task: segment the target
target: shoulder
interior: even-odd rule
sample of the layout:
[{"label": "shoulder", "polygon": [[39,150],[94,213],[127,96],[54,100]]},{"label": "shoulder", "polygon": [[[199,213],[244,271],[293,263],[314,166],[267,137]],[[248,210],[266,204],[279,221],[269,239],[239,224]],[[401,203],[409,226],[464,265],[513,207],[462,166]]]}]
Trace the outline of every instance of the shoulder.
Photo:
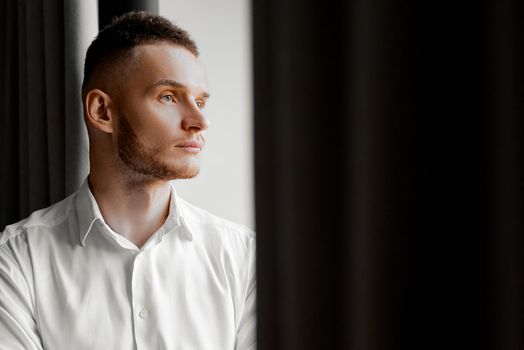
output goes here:
[{"label": "shoulder", "polygon": [[237,223],[213,214],[208,211],[194,205],[179,197],[179,203],[182,214],[191,224],[199,224],[209,229],[223,232],[232,235],[237,235],[245,239],[255,239],[256,237],[255,231],[245,225]]},{"label": "shoulder", "polygon": [[9,298],[18,302],[10,306],[18,309],[22,306],[34,305],[35,296],[34,281],[34,270],[42,267],[35,261],[35,257],[42,257],[46,259],[53,256],[48,247],[52,245],[57,232],[67,232],[68,230],[59,229],[67,220],[71,213],[75,216],[72,203],[73,197],[69,197],[49,207],[34,212],[26,218],[16,223],[7,226],[0,234],[0,297]]},{"label": "shoulder", "polygon": [[16,240],[25,240],[24,236],[33,232],[37,232],[48,231],[61,224],[72,214],[72,210],[74,211],[74,193],[63,200],[43,209],[38,210],[34,212],[26,218],[16,223],[6,226],[3,232],[0,233],[0,247],[4,246],[9,242]]},{"label": "shoulder", "polygon": [[248,252],[254,249],[256,237],[255,231],[245,225],[240,224],[218,216],[213,214],[208,211],[191,204],[178,196],[178,204],[180,208],[181,215],[186,224],[195,238],[211,244],[216,247],[217,244],[224,247],[229,247],[237,250],[241,250]]}]

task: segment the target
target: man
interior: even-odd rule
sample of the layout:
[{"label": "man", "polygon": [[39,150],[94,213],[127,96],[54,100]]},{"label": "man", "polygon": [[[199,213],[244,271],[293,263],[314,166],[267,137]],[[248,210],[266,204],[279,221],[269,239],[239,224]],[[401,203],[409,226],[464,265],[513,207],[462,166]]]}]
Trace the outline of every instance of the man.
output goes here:
[{"label": "man", "polygon": [[243,227],[212,215],[187,203],[177,196],[169,180],[195,177],[199,169],[199,156],[204,144],[204,133],[209,124],[204,112],[208,96],[204,71],[198,59],[197,46],[185,32],[162,17],[136,12],[122,16],[100,32],[87,51],[82,92],[84,115],[90,142],[90,173],[80,190],[59,203],[34,213],[27,219],[7,227],[0,237],[0,349],[149,349],[255,349],[255,234]]}]

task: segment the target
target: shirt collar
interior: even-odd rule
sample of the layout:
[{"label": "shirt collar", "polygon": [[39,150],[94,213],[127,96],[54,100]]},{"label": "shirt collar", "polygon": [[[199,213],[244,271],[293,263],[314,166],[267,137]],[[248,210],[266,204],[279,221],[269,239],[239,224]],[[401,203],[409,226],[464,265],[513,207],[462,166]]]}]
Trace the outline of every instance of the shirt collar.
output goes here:
[{"label": "shirt collar", "polygon": [[[85,246],[85,242],[95,222],[100,221],[105,224],[105,222],[97,203],[89,187],[88,181],[86,177],[77,194],[75,200],[75,206],[78,223],[79,236],[82,246]],[[181,200],[180,200],[172,183],[170,183],[171,192],[169,213],[165,223],[164,222],[165,233],[169,233],[177,227],[182,226],[182,230],[186,238],[190,241],[192,241],[194,236],[190,227],[187,223],[187,218],[184,217],[183,212],[180,207]]]}]

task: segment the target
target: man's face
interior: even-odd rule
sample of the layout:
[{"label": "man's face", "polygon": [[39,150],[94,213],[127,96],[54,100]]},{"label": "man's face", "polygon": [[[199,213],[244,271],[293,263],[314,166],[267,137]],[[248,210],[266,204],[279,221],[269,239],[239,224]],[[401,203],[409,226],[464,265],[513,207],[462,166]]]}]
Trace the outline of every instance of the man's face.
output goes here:
[{"label": "man's face", "polygon": [[179,178],[190,178],[196,176],[199,170],[199,155],[205,141],[203,132],[208,126],[208,121],[204,115],[203,109],[208,97],[207,87],[204,70],[195,56],[184,48],[162,43],[138,46],[134,50],[131,68],[127,70],[113,100],[117,115],[116,120],[115,132],[118,155],[127,169],[134,173],[155,179],[168,180]]}]

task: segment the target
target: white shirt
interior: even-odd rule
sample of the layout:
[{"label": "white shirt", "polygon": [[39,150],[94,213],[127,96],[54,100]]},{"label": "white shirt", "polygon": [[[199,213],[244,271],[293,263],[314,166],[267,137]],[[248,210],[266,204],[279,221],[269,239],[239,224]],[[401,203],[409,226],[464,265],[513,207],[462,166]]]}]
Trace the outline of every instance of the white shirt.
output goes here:
[{"label": "white shirt", "polygon": [[48,208],[34,212],[30,217],[16,224],[8,226],[0,235],[0,350],[31,349],[66,350],[126,349],[229,350],[256,349],[256,313],[255,234],[245,227],[217,217],[189,204],[177,196],[172,186],[170,210],[167,221],[140,249],[120,235],[111,230],[104,220],[86,180],[80,190],[62,201]]}]

